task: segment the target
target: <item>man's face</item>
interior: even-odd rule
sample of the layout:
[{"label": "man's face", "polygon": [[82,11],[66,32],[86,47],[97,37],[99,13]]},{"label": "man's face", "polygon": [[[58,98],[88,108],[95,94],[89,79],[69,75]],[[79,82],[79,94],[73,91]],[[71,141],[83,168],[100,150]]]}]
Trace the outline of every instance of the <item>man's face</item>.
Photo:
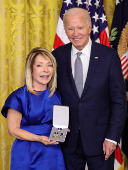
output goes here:
[{"label": "man's face", "polygon": [[65,21],[65,26],[64,24],[65,30],[65,31],[68,37],[71,42],[75,47],[77,49],[80,51],[86,46],[89,40],[90,35],[91,31],[91,26],[88,25],[90,24],[88,24],[84,15],[84,13],[77,13],[77,14],[66,16]]}]

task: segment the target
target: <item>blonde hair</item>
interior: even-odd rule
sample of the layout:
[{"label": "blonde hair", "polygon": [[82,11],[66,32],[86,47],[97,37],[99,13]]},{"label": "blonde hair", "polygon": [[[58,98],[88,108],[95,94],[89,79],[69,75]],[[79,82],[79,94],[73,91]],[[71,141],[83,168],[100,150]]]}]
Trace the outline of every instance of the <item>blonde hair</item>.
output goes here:
[{"label": "blonde hair", "polygon": [[87,22],[88,26],[91,26],[91,19],[89,14],[87,10],[83,9],[84,8],[74,7],[76,8],[72,8],[66,11],[63,17],[63,22],[65,27],[66,23],[66,17],[69,16],[81,13],[82,12],[84,14],[85,18],[85,22]]},{"label": "blonde hair", "polygon": [[35,59],[39,54],[43,56],[44,58],[49,59],[50,59],[51,63],[52,61],[54,71],[53,75],[49,83],[48,82],[48,86],[50,93],[49,97],[51,97],[54,93],[56,89],[57,83],[57,79],[56,66],[57,68],[56,63],[56,61],[54,57],[47,49],[40,47],[35,47],[37,48],[33,48],[29,53],[27,56],[25,69],[24,80],[24,85],[28,86],[27,87],[27,90],[32,93],[36,95],[38,94],[34,91],[32,82],[32,78],[33,66]]}]

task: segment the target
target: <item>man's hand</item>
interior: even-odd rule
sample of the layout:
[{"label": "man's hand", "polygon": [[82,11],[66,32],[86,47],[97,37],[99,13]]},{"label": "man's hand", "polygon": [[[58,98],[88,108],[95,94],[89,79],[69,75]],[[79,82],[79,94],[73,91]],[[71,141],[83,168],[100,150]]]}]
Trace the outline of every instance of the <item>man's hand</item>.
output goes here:
[{"label": "man's hand", "polygon": [[105,160],[107,160],[116,149],[116,145],[113,143],[109,141],[105,140],[103,144],[103,149],[105,156]]}]

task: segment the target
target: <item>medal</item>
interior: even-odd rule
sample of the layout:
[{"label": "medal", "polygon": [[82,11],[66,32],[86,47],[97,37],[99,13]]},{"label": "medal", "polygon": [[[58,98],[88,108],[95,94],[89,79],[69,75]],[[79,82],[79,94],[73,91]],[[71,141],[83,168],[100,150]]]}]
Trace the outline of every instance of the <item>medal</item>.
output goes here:
[{"label": "medal", "polygon": [[55,133],[51,136],[54,138],[58,138],[58,132],[53,132]]},{"label": "medal", "polygon": [[59,137],[59,138],[63,138],[63,133],[61,133]]},{"label": "medal", "polygon": [[58,128],[59,133],[62,129],[63,128]]}]

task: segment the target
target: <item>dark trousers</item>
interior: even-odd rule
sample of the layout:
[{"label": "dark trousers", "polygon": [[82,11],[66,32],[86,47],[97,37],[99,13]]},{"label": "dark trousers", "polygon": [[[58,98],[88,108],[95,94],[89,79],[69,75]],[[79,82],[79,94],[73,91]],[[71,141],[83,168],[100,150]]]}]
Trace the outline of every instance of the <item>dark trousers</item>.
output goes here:
[{"label": "dark trousers", "polygon": [[81,140],[80,133],[79,136],[78,143],[76,149],[74,153],[69,155],[70,154],[64,154],[64,157],[66,166],[66,170],[85,170],[85,166],[87,162],[88,170],[114,170],[114,161],[115,153],[112,154],[106,162],[105,160],[105,156],[103,155],[93,156],[89,156],[85,155],[83,148],[82,142]]}]

